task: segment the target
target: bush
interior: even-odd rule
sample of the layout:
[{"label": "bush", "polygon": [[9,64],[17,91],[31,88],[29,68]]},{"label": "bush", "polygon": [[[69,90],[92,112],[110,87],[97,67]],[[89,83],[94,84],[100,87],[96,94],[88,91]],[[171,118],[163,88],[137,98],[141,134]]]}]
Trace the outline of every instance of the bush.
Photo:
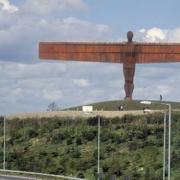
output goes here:
[{"label": "bush", "polygon": [[83,136],[86,140],[91,141],[96,137],[96,131],[92,130],[86,130],[88,131],[83,131],[82,136],[83,134]]},{"label": "bush", "polygon": [[77,176],[79,178],[85,178],[84,174],[82,173],[84,172],[79,172]]},{"label": "bush", "polygon": [[98,124],[98,118],[96,117],[91,117],[93,118],[88,118],[87,120],[87,124],[91,126],[97,126]]},{"label": "bush", "polygon": [[76,142],[77,145],[81,145],[82,143],[82,141],[80,137],[77,137]]},{"label": "bush", "polygon": [[26,134],[28,138],[33,138],[38,136],[38,134],[37,130],[31,128],[27,130]]},{"label": "bush", "polygon": [[57,144],[55,143],[59,143],[62,142],[65,138],[65,136],[63,132],[54,132],[54,134],[52,136],[52,141],[50,142]]},{"label": "bush", "polygon": [[72,138],[68,138],[70,139],[67,139],[66,144],[69,145],[73,144],[73,142]]}]

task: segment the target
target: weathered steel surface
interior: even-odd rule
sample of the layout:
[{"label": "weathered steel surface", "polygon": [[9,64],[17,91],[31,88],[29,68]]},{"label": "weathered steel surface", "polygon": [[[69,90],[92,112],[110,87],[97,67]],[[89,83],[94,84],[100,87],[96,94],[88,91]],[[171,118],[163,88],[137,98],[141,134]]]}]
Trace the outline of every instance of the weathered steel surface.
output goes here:
[{"label": "weathered steel surface", "polygon": [[131,31],[127,33],[128,42],[122,43],[87,43],[63,42],[59,43],[51,42],[39,42],[39,55],[40,59],[46,59],[72,61],[98,62],[117,63],[123,63],[123,69],[125,81],[125,86],[124,86],[126,94],[126,99],[132,99],[132,95],[134,87],[133,81],[134,77],[135,69],[135,63],[153,63],[180,62],[180,43],[138,43],[132,41],[133,37],[133,33]]},{"label": "weathered steel surface", "polygon": [[[135,66],[136,62],[135,53],[134,54],[135,50],[135,45],[132,43],[130,43],[131,42],[131,38],[132,37],[128,37],[128,41],[129,43],[127,43],[126,46],[127,51],[126,51],[125,55],[125,59],[123,63],[123,70],[125,83],[124,87],[125,91],[126,94],[125,99],[127,99],[131,100],[132,98],[132,94],[134,89],[134,85],[133,80],[134,82]],[[129,35],[130,36],[131,36],[131,34]],[[128,34],[126,35],[128,36]]]},{"label": "weathered steel surface", "polygon": [[122,45],[116,44],[95,43],[40,43],[39,46],[39,54],[41,59],[50,59],[61,60],[80,61],[101,62],[105,62],[122,63],[123,58],[124,60],[124,55],[122,54],[126,51],[125,47],[126,48],[125,44],[120,44]]},{"label": "weathered steel surface", "polygon": [[127,38],[129,43],[132,42],[133,38],[133,32],[132,31],[128,31],[127,34]]},{"label": "weathered steel surface", "polygon": [[135,44],[136,63],[159,63],[176,62],[180,62],[180,43],[174,44],[175,43],[169,44],[148,43],[146,44],[147,43],[143,43],[139,44]]},{"label": "weathered steel surface", "polygon": [[[40,59],[52,59],[59,60],[80,61],[101,62],[105,62],[122,63],[127,61],[128,54],[133,54],[135,59],[136,63],[155,63],[176,62],[180,62],[180,44],[160,44],[130,43],[126,43],[128,44],[122,43],[39,43],[39,55]],[[133,49],[131,48],[133,44]]]},{"label": "weathered steel surface", "polygon": [[124,75],[125,83],[124,87],[125,91],[126,94],[125,99],[127,99],[131,100],[132,98],[132,94],[134,89],[134,85],[133,80],[134,82],[135,67],[135,63],[127,64],[129,63],[123,63],[123,71]]}]

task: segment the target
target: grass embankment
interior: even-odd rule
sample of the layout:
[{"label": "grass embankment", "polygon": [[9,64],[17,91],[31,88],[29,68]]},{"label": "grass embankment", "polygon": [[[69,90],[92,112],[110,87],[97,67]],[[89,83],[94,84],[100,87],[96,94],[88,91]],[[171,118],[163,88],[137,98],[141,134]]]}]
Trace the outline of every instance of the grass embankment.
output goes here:
[{"label": "grass embankment", "polygon": [[[116,111],[118,110],[121,105],[124,107],[124,110],[141,110],[145,107],[148,107],[153,110],[159,110],[167,108],[166,106],[158,104],[161,103],[163,103],[159,101],[152,101],[155,102],[150,105],[144,105],[140,103],[140,100],[135,100],[131,101],[127,100],[113,100],[115,101],[110,101],[100,102],[89,104],[87,105],[92,105],[95,111],[96,109],[99,110]],[[163,102],[164,103],[171,103],[173,109],[179,109],[180,111],[180,103],[178,102]],[[82,109],[82,106],[78,106],[70,108],[67,110],[73,110]]]}]

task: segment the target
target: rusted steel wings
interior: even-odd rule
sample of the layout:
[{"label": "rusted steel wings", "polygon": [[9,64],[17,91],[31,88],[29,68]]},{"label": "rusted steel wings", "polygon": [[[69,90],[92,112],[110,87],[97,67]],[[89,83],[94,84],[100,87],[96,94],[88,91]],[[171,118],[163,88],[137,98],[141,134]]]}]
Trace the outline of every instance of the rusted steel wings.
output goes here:
[{"label": "rusted steel wings", "polygon": [[154,43],[138,43],[136,44],[135,45],[135,55],[136,63],[157,63],[176,62],[180,62],[180,43],[160,43],[162,44]]},{"label": "rusted steel wings", "polygon": [[74,43],[70,42],[60,43],[47,43],[39,43],[39,55],[40,59],[52,59],[56,60],[75,61],[103,62],[118,63],[131,63],[133,60],[133,63],[153,63],[176,62],[180,62],[180,44],[169,44],[147,43],[133,43],[135,42],[129,43]]},{"label": "rusted steel wings", "polygon": [[125,50],[125,44],[121,43],[115,43],[111,44],[107,43],[40,43],[39,46],[39,53],[40,59],[48,59],[63,60],[72,61],[72,60],[77,61],[81,61],[100,62],[104,62],[121,63],[124,58],[123,53]]}]

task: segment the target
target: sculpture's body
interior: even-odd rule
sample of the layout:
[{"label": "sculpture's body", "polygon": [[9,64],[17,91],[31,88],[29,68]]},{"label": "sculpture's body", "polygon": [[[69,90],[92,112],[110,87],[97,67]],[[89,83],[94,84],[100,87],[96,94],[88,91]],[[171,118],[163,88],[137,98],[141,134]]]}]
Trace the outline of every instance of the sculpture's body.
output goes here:
[{"label": "sculpture's body", "polygon": [[136,63],[157,63],[176,62],[180,62],[180,44],[178,43],[164,44],[166,43],[137,43],[132,41],[133,35],[132,31],[127,33],[128,42],[124,43],[79,43],[69,42],[53,43],[49,42],[45,43],[39,43],[39,55],[41,59],[49,59],[71,61],[83,61],[96,62],[119,63],[123,63],[123,69],[125,81],[125,87],[124,85],[126,95],[125,99],[132,99],[132,95],[134,87],[133,81],[134,77]]}]

